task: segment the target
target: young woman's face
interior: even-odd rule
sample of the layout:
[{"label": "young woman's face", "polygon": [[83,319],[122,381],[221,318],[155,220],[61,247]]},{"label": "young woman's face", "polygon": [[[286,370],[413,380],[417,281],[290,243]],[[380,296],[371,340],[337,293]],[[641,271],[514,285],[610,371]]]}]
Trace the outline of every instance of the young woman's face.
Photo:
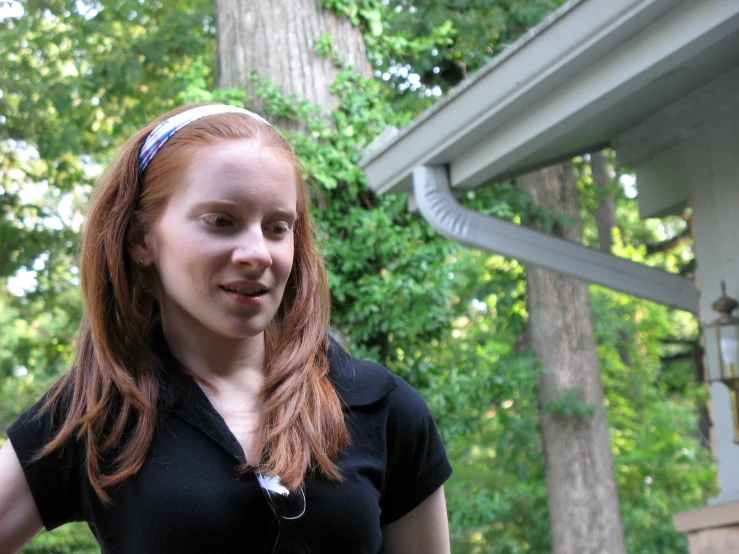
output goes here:
[{"label": "young woman's face", "polygon": [[253,337],[263,332],[277,312],[292,268],[294,253],[294,228],[297,217],[297,183],[293,165],[281,152],[252,141],[225,141],[198,149],[178,186],[146,240],[160,282],[159,299],[164,326],[179,326],[188,334],[234,338]]}]

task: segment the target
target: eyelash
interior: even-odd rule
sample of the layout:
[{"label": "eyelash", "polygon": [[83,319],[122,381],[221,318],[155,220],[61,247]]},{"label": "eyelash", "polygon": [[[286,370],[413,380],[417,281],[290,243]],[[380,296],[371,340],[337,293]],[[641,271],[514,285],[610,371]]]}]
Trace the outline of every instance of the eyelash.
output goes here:
[{"label": "eyelash", "polygon": [[[218,214],[219,215],[213,215],[203,218],[209,225],[216,229],[224,229],[233,226],[234,222],[229,217]],[[276,224],[268,227],[268,231],[277,235],[282,235],[286,233],[290,230],[289,226],[284,224]],[[219,225],[215,222],[219,220],[227,222],[227,225]]]},{"label": "eyelash", "polygon": [[282,224],[279,224],[271,226],[270,230],[274,233],[280,235],[287,233],[289,230],[288,226]]},{"label": "eyelash", "polygon": [[219,220],[227,222],[230,226],[234,222],[227,217],[222,215],[212,215],[204,218],[204,220],[212,226],[216,228],[221,229],[226,227],[226,225],[219,225],[215,222]]}]

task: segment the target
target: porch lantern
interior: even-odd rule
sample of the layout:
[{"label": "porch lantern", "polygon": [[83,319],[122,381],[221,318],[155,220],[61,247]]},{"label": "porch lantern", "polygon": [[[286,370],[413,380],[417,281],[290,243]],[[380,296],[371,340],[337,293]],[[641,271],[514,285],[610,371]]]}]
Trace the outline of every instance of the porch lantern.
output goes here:
[{"label": "porch lantern", "polygon": [[714,382],[720,381],[726,385],[730,390],[734,428],[734,442],[739,444],[739,318],[735,317],[732,312],[739,306],[738,301],[726,295],[726,283],[722,282],[722,296],[712,304],[712,308],[720,314],[720,318],[705,326],[704,331],[706,349],[711,348],[717,355],[717,364],[709,365],[709,381]]}]

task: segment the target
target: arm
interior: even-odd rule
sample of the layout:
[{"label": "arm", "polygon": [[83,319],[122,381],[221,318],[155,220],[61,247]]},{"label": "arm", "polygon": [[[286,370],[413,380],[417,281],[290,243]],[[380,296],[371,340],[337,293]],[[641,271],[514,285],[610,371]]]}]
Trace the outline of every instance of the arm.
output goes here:
[{"label": "arm", "polygon": [[8,440],[0,450],[0,554],[8,554],[16,552],[29,541],[42,529],[43,525],[17,455],[11,444]]},{"label": "arm", "polygon": [[428,498],[406,515],[382,528],[383,542],[382,554],[450,554],[450,546],[448,520],[443,485]]}]

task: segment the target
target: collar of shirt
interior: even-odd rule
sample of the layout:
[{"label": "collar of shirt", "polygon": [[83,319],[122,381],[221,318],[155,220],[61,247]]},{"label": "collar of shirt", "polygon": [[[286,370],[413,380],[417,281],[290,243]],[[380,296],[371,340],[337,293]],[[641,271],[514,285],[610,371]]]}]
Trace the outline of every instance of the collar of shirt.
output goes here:
[{"label": "collar of shirt", "polygon": [[[329,367],[329,378],[334,386],[344,406],[349,408],[373,404],[380,400],[396,388],[397,384],[392,375],[383,367],[375,363],[354,358],[341,346],[331,338],[328,351]],[[165,344],[160,344],[156,350],[164,371],[164,381],[163,400],[165,408],[170,408],[186,399],[191,398],[199,388],[192,377],[180,370],[177,362]]]},{"label": "collar of shirt", "polygon": [[[161,392],[160,407],[187,422],[221,446],[241,464],[246,462],[243,450],[235,437],[193,378],[180,369],[178,363],[161,337],[157,342],[156,352],[162,366],[163,386]],[[381,400],[397,387],[396,379],[383,366],[354,358],[342,347],[331,338],[328,352],[329,366],[329,377],[346,411],[356,407],[370,405]]]}]

